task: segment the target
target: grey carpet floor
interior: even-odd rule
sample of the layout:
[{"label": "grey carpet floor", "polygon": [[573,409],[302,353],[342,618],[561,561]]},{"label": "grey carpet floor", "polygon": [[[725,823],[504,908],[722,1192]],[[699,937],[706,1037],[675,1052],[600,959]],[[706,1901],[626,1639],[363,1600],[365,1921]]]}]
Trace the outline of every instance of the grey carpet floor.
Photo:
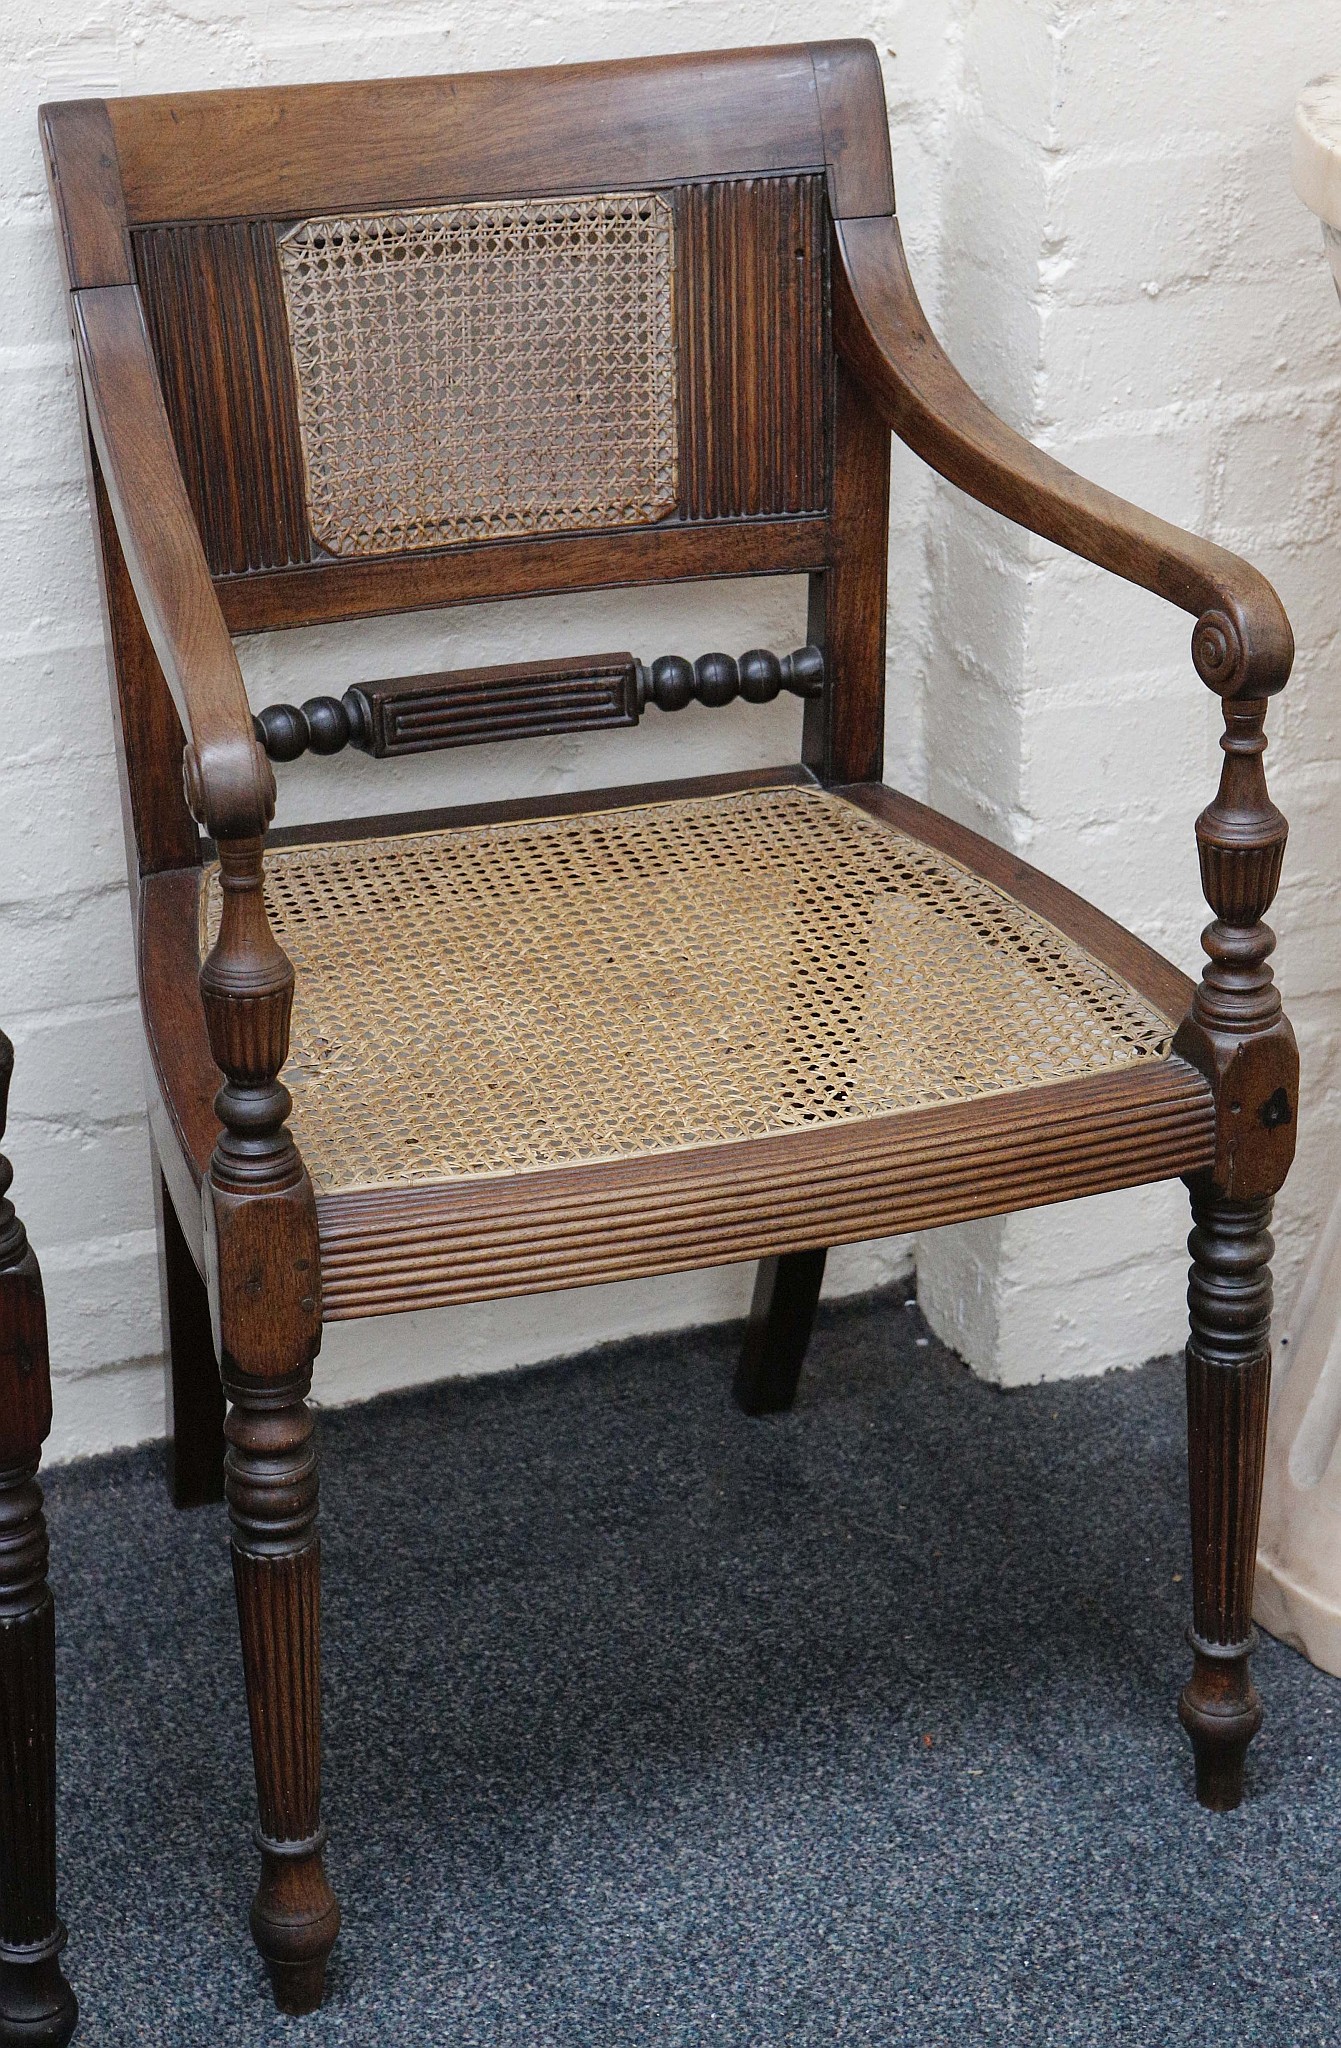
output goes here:
[{"label": "grey carpet floor", "polygon": [[1257,1663],[1268,1716],[1239,1813],[1211,1817],[1192,1802],[1190,1755],[1174,1715],[1188,1602],[1181,1377],[1177,1364],[1004,1395],[975,1382],[895,1295],[825,1308],[794,1414],[751,1424],[729,1405],[735,1331],[714,1329],[619,1345],[555,1367],[405,1396],[322,1417],[327,1820],[345,1921],[322,2014],[299,2022],[273,2015],[244,1924],[253,1875],[250,1768],[222,1510],[171,1511],[152,1450],[55,1471],[49,1485],[60,1631],[62,1892],[84,2044],[623,2048],[623,2044],[836,2044],[1309,2048],[1341,2042],[1341,1686],[1269,1641]]}]

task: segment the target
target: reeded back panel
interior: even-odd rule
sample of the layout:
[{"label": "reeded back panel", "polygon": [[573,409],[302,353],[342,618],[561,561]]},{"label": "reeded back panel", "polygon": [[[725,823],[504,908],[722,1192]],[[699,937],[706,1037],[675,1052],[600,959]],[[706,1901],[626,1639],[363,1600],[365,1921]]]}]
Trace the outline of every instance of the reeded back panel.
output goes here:
[{"label": "reeded back panel", "polygon": [[135,260],[175,438],[213,574],[227,580],[307,566],[316,584],[337,565],[563,535],[781,520],[824,513],[828,503],[827,234],[823,177],[801,173],[707,181],[649,190],[468,202],[293,220],[186,221],[131,229]]}]

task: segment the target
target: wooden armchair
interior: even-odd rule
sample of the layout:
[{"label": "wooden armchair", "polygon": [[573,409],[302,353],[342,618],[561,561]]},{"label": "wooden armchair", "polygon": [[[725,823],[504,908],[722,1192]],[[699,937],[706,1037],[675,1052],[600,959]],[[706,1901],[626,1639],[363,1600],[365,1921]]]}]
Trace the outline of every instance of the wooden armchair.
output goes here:
[{"label": "wooden armchair", "polygon": [[[211,1493],[220,1429],[260,1811],[261,1878],[251,1922],[282,2007],[314,2007],[338,1924],[320,1822],[317,1473],[307,1398],[323,1322],[739,1260],[761,1261],[736,1394],[752,1414],[792,1401],[828,1246],[1183,1175],[1194,1203],[1189,1381],[1194,1671],[1181,1701],[1205,1805],[1232,1807],[1261,1710],[1249,1676],[1251,1586],[1269,1366],[1269,1207],[1294,1151],[1296,1050],[1266,963],[1285,829],[1262,776],[1264,702],[1288,678],[1292,635],[1274,591],[1253,569],[1071,475],[995,419],[958,378],[925,325],[900,251],[880,71],[868,44],[842,43],[503,74],[57,104],[43,118],[89,430],[162,1182],[177,1497]],[[881,782],[890,430],[980,501],[1192,613],[1195,669],[1226,705],[1222,782],[1196,827],[1212,923],[1199,987],[1072,893]],[[252,717],[229,634],[534,593],[785,572],[810,576],[808,645],[792,654],[629,655],[382,681]],[[804,700],[802,763],[775,771],[270,834],[275,762],[354,744],[374,756],[617,724],[786,690]]]}]

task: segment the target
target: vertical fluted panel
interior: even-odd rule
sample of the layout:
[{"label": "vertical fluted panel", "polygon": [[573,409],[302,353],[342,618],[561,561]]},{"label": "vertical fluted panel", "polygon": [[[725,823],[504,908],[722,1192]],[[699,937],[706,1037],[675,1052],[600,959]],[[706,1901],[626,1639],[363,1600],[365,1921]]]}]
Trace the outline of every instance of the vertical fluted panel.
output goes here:
[{"label": "vertical fluted panel", "polygon": [[320,1799],[320,1604],[319,1543],[315,1540],[295,1557],[257,1559],[234,1547],[233,1560],[262,1833],[277,1841],[302,1841],[312,1836],[317,1828]]},{"label": "vertical fluted panel", "polygon": [[54,1608],[49,1592],[43,1589],[31,1611],[21,1619],[0,1622],[0,1944],[6,1947],[35,1945],[50,1939],[56,1925]]},{"label": "vertical fluted panel", "polygon": [[225,575],[308,562],[314,553],[308,529],[293,373],[272,224],[265,220],[187,222],[135,229],[132,235],[137,275],[183,475],[213,573]]},{"label": "vertical fluted panel", "polygon": [[681,374],[681,513],[692,521],[823,510],[828,503],[825,296],[826,227],[822,178],[790,175],[687,185],[679,193],[676,288]]}]

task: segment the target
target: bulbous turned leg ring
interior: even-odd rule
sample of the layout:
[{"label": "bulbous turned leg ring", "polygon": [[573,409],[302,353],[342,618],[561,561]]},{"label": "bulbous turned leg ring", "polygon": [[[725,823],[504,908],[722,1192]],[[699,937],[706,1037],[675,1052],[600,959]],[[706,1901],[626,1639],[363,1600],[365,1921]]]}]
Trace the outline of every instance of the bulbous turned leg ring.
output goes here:
[{"label": "bulbous turned leg ring", "polygon": [[65,1929],[58,1920],[50,1938],[26,1946],[0,1942],[0,2048],[67,2048],[78,2018],[78,2005],[57,1961],[66,1943]]},{"label": "bulbous turned leg ring", "polygon": [[1243,1794],[1245,1761],[1249,1745],[1262,1724],[1262,1705],[1251,1678],[1249,1661],[1259,1642],[1255,1628],[1245,1640],[1231,1645],[1208,1644],[1189,1629],[1188,1639],[1194,1653],[1194,1671],[1179,1700],[1179,1717],[1193,1744],[1196,1776],[1196,1795],[1200,1804],[1213,1811],[1230,1811],[1240,1804]]}]

